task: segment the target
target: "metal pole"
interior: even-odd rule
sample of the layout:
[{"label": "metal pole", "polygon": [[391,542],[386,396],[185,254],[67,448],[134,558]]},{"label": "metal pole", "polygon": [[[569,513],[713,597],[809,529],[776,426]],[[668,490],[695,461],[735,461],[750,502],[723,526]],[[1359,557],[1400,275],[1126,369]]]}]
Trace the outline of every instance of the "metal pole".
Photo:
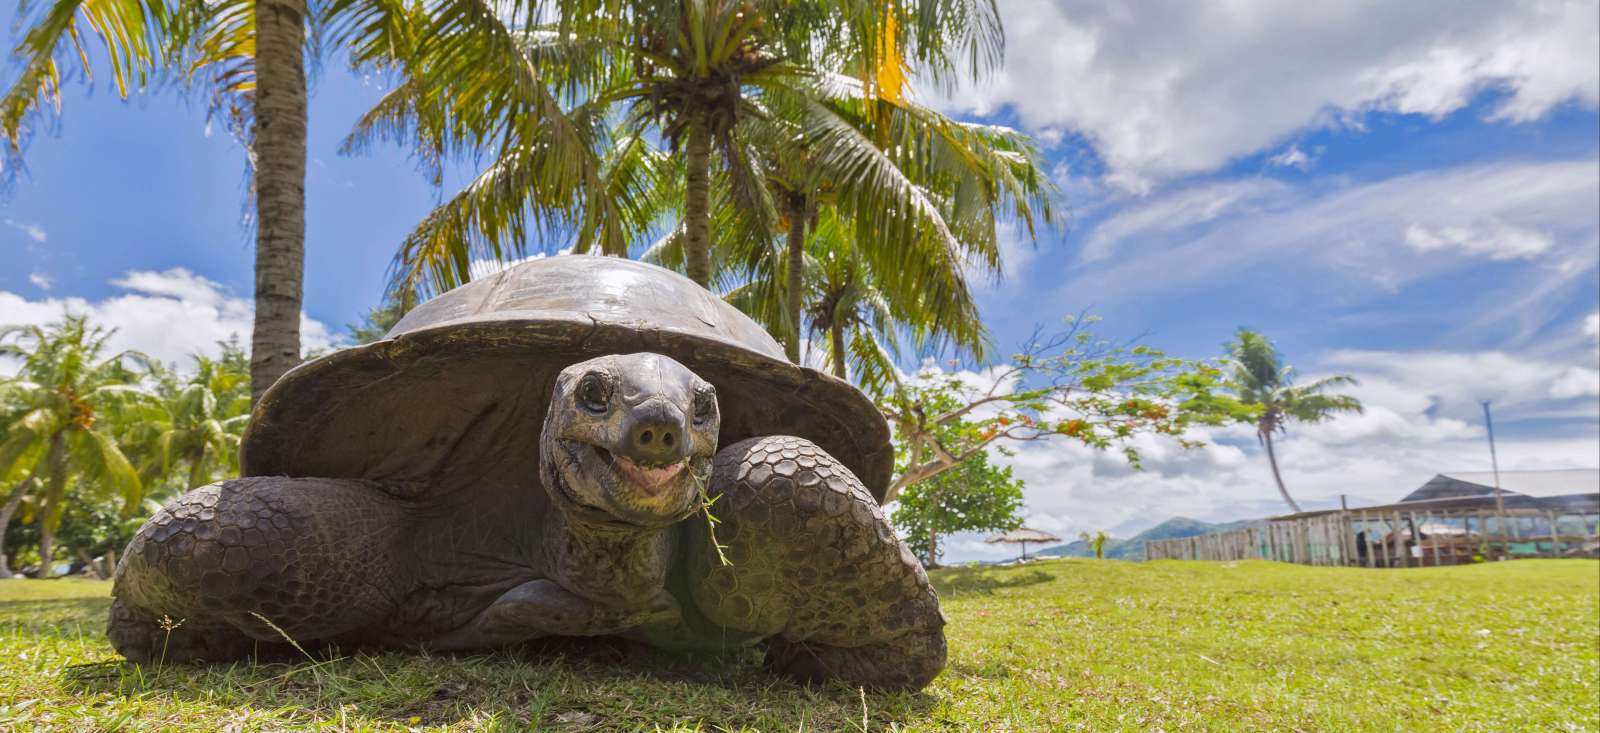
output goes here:
[{"label": "metal pole", "polygon": [[1502,557],[1509,557],[1509,543],[1504,539],[1506,531],[1506,518],[1504,510],[1503,495],[1500,485],[1500,481],[1490,405],[1490,401],[1484,399],[1481,403],[1484,412],[1491,454],[1491,458],[1494,480],[1494,490],[1499,534],[1501,535],[1503,548]]}]

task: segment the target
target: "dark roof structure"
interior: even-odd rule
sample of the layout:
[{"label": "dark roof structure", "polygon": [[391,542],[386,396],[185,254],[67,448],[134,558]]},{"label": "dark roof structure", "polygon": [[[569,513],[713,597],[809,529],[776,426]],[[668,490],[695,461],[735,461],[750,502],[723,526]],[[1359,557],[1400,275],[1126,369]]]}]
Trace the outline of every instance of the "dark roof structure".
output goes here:
[{"label": "dark roof structure", "polygon": [[[1529,471],[1501,471],[1497,479],[1503,496],[1526,496],[1540,498],[1562,497],[1583,494],[1600,494],[1600,469],[1564,469]],[[1454,472],[1438,474],[1423,485],[1399,500],[1403,503],[1462,497],[1494,496],[1496,477],[1493,472]]]},{"label": "dark roof structure", "polygon": [[[1561,469],[1528,471],[1502,471],[1499,475],[1503,505],[1508,510],[1534,510],[1592,514],[1600,512],[1600,469]],[[1495,480],[1493,472],[1454,472],[1437,475],[1395,503],[1377,506],[1351,507],[1349,511],[1432,511],[1469,510],[1495,507]],[[1339,509],[1325,509],[1272,517],[1273,522],[1339,513]]]}]

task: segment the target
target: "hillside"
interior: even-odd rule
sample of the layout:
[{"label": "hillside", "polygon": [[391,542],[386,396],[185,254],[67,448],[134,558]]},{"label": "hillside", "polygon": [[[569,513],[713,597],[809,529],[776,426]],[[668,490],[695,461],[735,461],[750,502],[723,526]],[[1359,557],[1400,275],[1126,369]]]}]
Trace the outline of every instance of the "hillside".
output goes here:
[{"label": "hillside", "polygon": [[[1226,523],[1215,524],[1183,517],[1173,517],[1128,539],[1112,538],[1107,540],[1105,547],[1105,557],[1112,559],[1142,560],[1144,543],[1149,540],[1184,538],[1220,531],[1243,527],[1251,524],[1253,520],[1244,520]],[[1036,554],[1044,556],[1093,557],[1089,544],[1080,540],[1068,544],[1055,546],[1041,550]]]}]

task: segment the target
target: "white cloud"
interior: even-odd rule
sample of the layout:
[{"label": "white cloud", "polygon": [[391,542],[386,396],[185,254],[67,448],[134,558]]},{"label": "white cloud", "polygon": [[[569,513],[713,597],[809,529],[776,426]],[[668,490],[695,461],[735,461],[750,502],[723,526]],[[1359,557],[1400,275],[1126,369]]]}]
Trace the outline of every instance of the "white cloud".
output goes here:
[{"label": "white cloud", "polygon": [[1492,219],[1461,226],[1448,226],[1434,230],[1415,224],[1407,226],[1404,233],[1404,242],[1419,253],[1456,249],[1469,253],[1486,255],[1493,260],[1530,259],[1551,249],[1553,243],[1549,236],[1540,232],[1510,225]]},{"label": "white cloud", "polygon": [[1292,144],[1289,148],[1280,153],[1269,158],[1268,162],[1273,166],[1294,168],[1303,171],[1310,170],[1315,158],[1301,149],[1296,145]]},{"label": "white cloud", "polygon": [[29,281],[35,286],[42,290],[49,290],[53,284],[53,279],[48,273],[36,272],[29,275]]},{"label": "white cloud", "polygon": [[1221,219],[1245,216],[1262,212],[1274,202],[1290,197],[1292,190],[1288,185],[1267,179],[1241,179],[1176,190],[1125,208],[1095,227],[1083,246],[1080,256],[1087,261],[1103,260],[1117,254],[1119,249],[1163,235],[1174,235]]},{"label": "white cloud", "polygon": [[112,285],[138,293],[169,298],[179,301],[206,304],[218,304],[227,299],[221,284],[195,274],[185,268],[175,268],[164,272],[142,271],[130,271],[122,277],[111,281]]},{"label": "white cloud", "polygon": [[1598,339],[1600,339],[1600,312],[1595,312],[1587,316],[1584,321],[1583,328],[1585,335]]},{"label": "white cloud", "polygon": [[43,228],[36,224],[18,222],[8,218],[3,221],[7,226],[19,230],[35,242],[40,243],[46,242],[48,237],[47,233]]},{"label": "white cloud", "polygon": [[1266,149],[1309,127],[1358,124],[1369,109],[1420,114],[1438,118],[1462,108],[1481,92],[1493,89],[1502,95],[1488,117],[1510,123],[1530,121],[1573,99],[1592,107],[1600,101],[1600,9],[1593,1],[1425,3],[1360,0],[1332,3],[1287,3],[1258,0],[1224,3],[1102,3],[1091,0],[1014,0],[1001,4],[1007,42],[1005,65],[995,76],[938,102],[955,110],[987,114],[1009,106],[1030,130],[1080,132],[1110,167],[1109,178],[1134,191],[1173,176],[1214,169],[1230,160]]},{"label": "white cloud", "polygon": [[[108,343],[110,351],[140,350],[163,362],[187,365],[190,356],[197,353],[216,355],[218,343],[235,335],[248,344],[253,322],[253,302],[232,295],[223,286],[181,267],[162,272],[131,271],[111,283],[128,292],[97,301],[74,297],[31,300],[12,292],[0,291],[0,324],[42,324],[60,319],[64,314],[87,315],[92,323],[117,330]],[[335,346],[340,339],[325,325],[302,315],[301,326],[302,349],[324,350]]]},{"label": "white cloud", "polygon": [[1343,304],[1392,293],[1404,285],[1473,265],[1475,257],[1531,259],[1522,280],[1503,278],[1505,292],[1486,292],[1502,302],[1491,315],[1500,319],[1540,310],[1538,301],[1558,298],[1574,283],[1592,281],[1592,269],[1600,258],[1600,223],[1593,204],[1600,194],[1595,160],[1523,162],[1427,170],[1370,182],[1296,185],[1265,179],[1223,181],[1176,189],[1129,206],[1097,225],[1081,247],[1082,271],[1058,288],[1057,298],[1074,302],[1113,302],[1206,287],[1247,276],[1253,268],[1269,268],[1273,283],[1295,283],[1303,292]]},{"label": "white cloud", "polygon": [[1591,398],[1600,396],[1600,371],[1588,365],[1494,351],[1467,353],[1435,351],[1401,352],[1342,350],[1333,352],[1322,360],[1322,365],[1333,371],[1350,371],[1364,382],[1351,391],[1371,404],[1392,405],[1404,414],[1426,414],[1438,420],[1452,419],[1470,423],[1479,419],[1481,400],[1490,400],[1501,419],[1509,420],[1562,413],[1587,414],[1591,419],[1600,414],[1600,403]]}]

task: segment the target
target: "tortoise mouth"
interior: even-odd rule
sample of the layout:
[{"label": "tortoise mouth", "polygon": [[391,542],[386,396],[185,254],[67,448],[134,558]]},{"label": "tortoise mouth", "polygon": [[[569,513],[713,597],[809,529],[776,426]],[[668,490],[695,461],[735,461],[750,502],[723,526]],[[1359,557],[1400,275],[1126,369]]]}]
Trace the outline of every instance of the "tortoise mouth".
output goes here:
[{"label": "tortoise mouth", "polygon": [[668,487],[669,482],[685,470],[689,461],[688,458],[659,467],[643,466],[623,457],[611,455],[612,469],[625,478],[638,489],[652,496],[658,495]]},{"label": "tortoise mouth", "polygon": [[639,464],[598,445],[579,440],[562,439],[563,448],[574,460],[568,463],[557,483],[563,499],[590,514],[605,515],[596,519],[640,527],[657,527],[677,522],[691,513],[698,486],[703,484],[708,475],[711,461],[709,457],[692,456],[661,466]]}]

